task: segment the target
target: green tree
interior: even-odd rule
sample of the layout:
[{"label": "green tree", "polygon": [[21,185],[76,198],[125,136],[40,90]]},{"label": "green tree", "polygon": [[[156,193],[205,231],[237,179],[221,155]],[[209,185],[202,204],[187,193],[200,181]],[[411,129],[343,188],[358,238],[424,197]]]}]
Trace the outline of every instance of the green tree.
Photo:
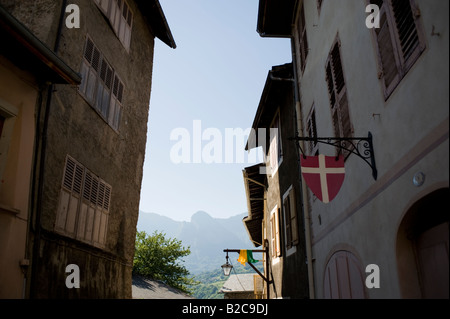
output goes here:
[{"label": "green tree", "polygon": [[135,252],[133,264],[133,273],[155,280],[159,280],[172,287],[187,293],[192,293],[192,289],[197,283],[193,278],[189,278],[189,272],[180,262],[180,258],[184,257],[190,254],[190,248],[183,247],[181,241],[176,239],[166,239],[163,233],[154,232],[151,236],[146,234],[144,231],[140,232],[138,231],[136,235],[135,248]]}]

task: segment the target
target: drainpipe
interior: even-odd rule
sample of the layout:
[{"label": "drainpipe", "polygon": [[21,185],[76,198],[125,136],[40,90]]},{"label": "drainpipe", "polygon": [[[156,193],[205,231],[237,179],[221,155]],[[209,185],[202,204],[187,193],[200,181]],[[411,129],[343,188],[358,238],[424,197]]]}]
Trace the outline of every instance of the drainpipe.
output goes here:
[{"label": "drainpipe", "polygon": [[[36,204],[35,209],[36,214],[35,225],[35,234],[33,243],[32,262],[30,292],[30,298],[36,297],[36,279],[40,248],[41,232],[41,221],[43,197],[44,177],[47,140],[48,123],[49,119],[51,102],[52,102],[52,96],[54,89],[54,84],[50,83],[48,87],[46,104],[44,112],[44,119],[42,131],[42,139],[39,160],[39,172],[37,176],[35,171],[33,174],[33,187],[35,187],[37,178],[38,179]],[[57,54],[59,47],[62,30],[64,21],[65,11],[67,4],[67,0],[63,0],[61,8],[59,21],[53,52]],[[38,160],[39,147],[36,147],[35,160]],[[40,117],[37,118],[38,122],[37,131],[40,127],[39,123]],[[38,114],[40,115],[42,104],[40,104]],[[36,135],[41,133],[36,131]]]},{"label": "drainpipe", "polygon": [[[309,294],[310,299],[315,299],[314,277],[312,261],[312,249],[310,228],[311,220],[309,212],[307,190],[302,184],[301,166],[298,164],[299,176],[299,184],[302,195],[302,203],[301,207],[304,220],[306,252],[308,274]],[[302,134],[303,131],[302,118],[300,106],[300,101],[299,80],[297,72],[297,56],[295,50],[295,38],[292,34],[291,39],[291,46],[293,65],[294,78],[295,112],[296,115],[294,119],[295,128],[298,135]],[[301,154],[299,153],[297,147],[297,158],[300,158]]]}]

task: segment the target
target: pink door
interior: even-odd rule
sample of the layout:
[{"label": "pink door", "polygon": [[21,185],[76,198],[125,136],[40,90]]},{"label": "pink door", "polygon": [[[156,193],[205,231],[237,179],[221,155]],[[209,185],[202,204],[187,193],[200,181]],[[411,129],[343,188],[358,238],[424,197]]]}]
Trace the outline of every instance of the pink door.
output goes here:
[{"label": "pink door", "polygon": [[418,238],[416,244],[422,284],[422,293],[424,298],[444,298],[449,299],[449,224],[446,222],[430,229],[421,234]]},{"label": "pink door", "polygon": [[337,251],[330,259],[326,267],[324,283],[324,298],[329,299],[365,299],[364,282],[360,265],[357,259],[351,252],[345,251]]}]

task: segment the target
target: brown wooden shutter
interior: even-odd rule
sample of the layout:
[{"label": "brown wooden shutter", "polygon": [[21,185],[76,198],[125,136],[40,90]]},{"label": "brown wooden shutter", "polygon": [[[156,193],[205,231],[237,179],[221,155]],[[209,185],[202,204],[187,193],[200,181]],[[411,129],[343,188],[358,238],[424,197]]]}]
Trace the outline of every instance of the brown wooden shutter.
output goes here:
[{"label": "brown wooden shutter", "polygon": [[342,136],[347,137],[351,137],[353,133],[352,125],[350,119],[347,94],[344,94],[340,100],[338,112],[339,114],[341,125],[341,132]]},{"label": "brown wooden shutter", "polygon": [[[310,113],[307,120],[307,132],[308,136],[312,138],[316,138],[317,136],[317,129],[316,120],[315,109],[314,105],[313,105]],[[309,144],[309,151],[310,155],[315,155],[316,152],[318,152],[318,143],[314,141],[310,141]]]},{"label": "brown wooden shutter", "polygon": [[345,85],[345,82],[343,74],[341,59],[340,55],[339,44],[340,43],[336,42],[331,53],[332,66],[334,83],[335,83],[336,92],[338,97]]},{"label": "brown wooden shutter", "polygon": [[91,39],[89,38],[87,38],[85,47],[84,56],[88,63],[90,64],[92,61],[92,56],[94,48],[94,45]]},{"label": "brown wooden shutter", "polygon": [[[351,121],[348,102],[347,91],[342,63],[339,40],[336,40],[330,52],[326,66],[326,79],[328,87],[331,109],[332,120],[334,131],[336,137],[349,137],[353,136],[353,127]],[[337,153],[341,152],[345,157],[348,153],[348,151],[337,150]],[[352,146],[348,143],[343,142],[341,145],[345,147],[350,147]]]},{"label": "brown wooden shutter", "polygon": [[395,52],[395,46],[393,30],[392,26],[390,25],[389,14],[389,5],[387,1],[373,1],[371,2],[380,6],[380,28],[375,28],[379,56],[378,56],[380,68],[378,76],[383,80],[385,95],[385,97],[389,96],[400,80],[400,62]]},{"label": "brown wooden shutter", "polygon": [[278,208],[275,213],[275,233],[276,251],[276,255],[277,257],[281,256],[281,252],[280,231],[280,225],[279,220],[280,212],[280,208]]},{"label": "brown wooden shutter", "polygon": [[301,68],[302,72],[305,69],[306,61],[309,49],[308,48],[308,43],[306,29],[306,22],[305,18],[304,5],[302,5],[299,16],[297,25],[298,37],[300,52]]},{"label": "brown wooden shutter", "polygon": [[392,7],[401,46],[402,54],[405,61],[411,56],[419,44],[419,39],[415,23],[411,6],[410,0],[396,0],[392,2]]},{"label": "brown wooden shutter", "polygon": [[289,195],[284,199],[283,204],[284,214],[285,218],[286,228],[286,245],[288,249],[292,246],[292,234],[291,215],[292,214],[291,209],[290,197]]},{"label": "brown wooden shutter", "polygon": [[336,96],[334,87],[334,83],[331,65],[331,61],[327,63],[326,72],[326,78],[328,86],[328,89],[331,107],[334,108],[336,100]]},{"label": "brown wooden shutter", "polygon": [[279,219],[280,208],[276,208],[274,212],[272,213],[270,218],[271,230],[271,239],[272,257],[275,258],[281,256],[280,234]]},{"label": "brown wooden shutter", "polygon": [[270,218],[271,234],[271,253],[273,258],[276,257],[276,239],[275,232],[276,234],[275,227],[275,214],[272,214]]},{"label": "brown wooden shutter", "polygon": [[425,47],[421,39],[419,29],[420,29],[418,17],[420,12],[415,8],[413,0],[371,0],[371,3],[378,5],[380,8],[380,28],[374,28],[374,32],[378,49],[378,55],[379,71],[378,76],[383,82],[385,99],[387,99],[410,68],[415,62]]},{"label": "brown wooden shutter", "polygon": [[336,41],[330,53],[326,68],[326,78],[328,86],[330,101],[332,112],[332,118],[336,137],[351,137],[353,133],[353,130],[350,118],[348,103],[347,92],[341,58],[339,42]]},{"label": "brown wooden shutter", "polygon": [[296,200],[294,187],[292,187],[292,188],[289,195],[290,199],[290,211],[291,223],[290,221],[292,232],[292,245],[297,245],[299,240],[298,235],[298,226]]},{"label": "brown wooden shutter", "polygon": [[67,156],[63,176],[62,187],[60,193],[60,195],[55,226],[56,229],[61,231],[70,235],[74,235],[76,225],[83,180],[84,172],[84,168],[73,159]]}]

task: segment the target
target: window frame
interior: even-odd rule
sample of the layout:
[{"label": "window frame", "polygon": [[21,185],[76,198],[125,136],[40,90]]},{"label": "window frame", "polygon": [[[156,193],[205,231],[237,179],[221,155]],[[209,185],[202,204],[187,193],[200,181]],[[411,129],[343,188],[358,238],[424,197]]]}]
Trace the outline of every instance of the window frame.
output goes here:
[{"label": "window frame", "polygon": [[[80,69],[82,80],[78,91],[88,103],[101,117],[106,123],[118,133],[120,125],[120,120],[122,116],[123,108],[123,103],[125,92],[125,85],[115,70],[95,44],[91,37],[87,34],[83,52],[83,56]],[[117,91],[116,88],[116,80],[117,82]]]},{"label": "window frame", "polygon": [[[354,131],[350,111],[347,90],[347,86],[345,78],[345,73],[342,58],[340,37],[338,34],[332,45],[325,64],[325,80],[327,84],[331,113],[332,124],[334,129],[334,133],[335,137],[346,137],[350,138],[353,137]],[[344,156],[348,155],[348,151],[344,151],[340,149],[336,151],[338,155],[340,151]],[[351,144],[344,142],[343,141],[342,146],[351,147]]]},{"label": "window frame", "polygon": [[[316,138],[318,137],[317,132],[317,125],[316,116],[315,103],[313,103],[309,113],[306,119],[306,123],[305,130],[306,128],[305,136],[307,136],[311,138]],[[319,152],[319,143],[316,141],[310,141],[308,147],[309,154],[312,156],[317,156]]]},{"label": "window frame", "polygon": [[280,111],[278,109],[274,116],[274,117],[270,126],[270,130],[269,157],[269,165],[272,178],[278,170],[283,161],[283,150],[282,143],[281,124]]},{"label": "window frame", "polygon": [[[396,16],[392,0],[367,0],[367,3],[373,3],[378,5],[382,4],[380,8],[380,28],[373,28],[371,31],[377,56],[378,78],[380,80],[386,102],[405,76],[426,49],[426,45],[422,23],[420,18],[421,14],[415,0],[408,0],[412,16],[412,21],[414,24],[414,36],[412,33],[408,36],[418,39],[414,42],[415,46],[407,58],[404,55],[400,34],[395,17]],[[389,83],[386,83],[387,79],[385,75],[385,67],[386,63],[394,63],[397,71]],[[383,36],[390,37],[385,41],[388,41],[390,48],[386,48],[386,44],[381,48],[379,38]],[[384,54],[390,54],[390,56],[384,56]],[[407,30],[411,30],[411,25]],[[402,12],[402,16],[406,13]],[[387,27],[387,31],[383,29]],[[382,34],[383,31],[388,32]]]},{"label": "window frame", "polygon": [[56,217],[54,228],[56,232],[100,248],[104,248],[106,244],[112,194],[112,186],[96,175],[69,155],[67,154],[64,167]]},{"label": "window frame", "polygon": [[306,67],[307,59],[309,51],[308,38],[307,34],[306,21],[306,17],[304,9],[304,1],[298,11],[297,21],[295,25],[296,27],[298,51],[299,52],[300,68],[302,75]]},{"label": "window frame", "polygon": [[281,244],[280,239],[281,241],[280,230],[280,224],[279,220],[280,216],[280,210],[277,204],[272,210],[270,214],[270,243],[272,262],[274,263],[278,262],[280,257],[281,257]]},{"label": "window frame", "polygon": [[299,243],[298,224],[298,218],[296,201],[295,192],[295,188],[291,185],[283,195],[282,200],[283,204],[284,222],[285,230],[286,230],[285,234],[286,256],[288,256],[296,252],[296,247]]},{"label": "window frame", "polygon": [[126,0],[94,0],[97,6],[109,21],[112,29],[113,29],[115,34],[124,47],[129,54],[131,43],[131,36],[133,27],[134,17],[134,13],[130,6]]}]

